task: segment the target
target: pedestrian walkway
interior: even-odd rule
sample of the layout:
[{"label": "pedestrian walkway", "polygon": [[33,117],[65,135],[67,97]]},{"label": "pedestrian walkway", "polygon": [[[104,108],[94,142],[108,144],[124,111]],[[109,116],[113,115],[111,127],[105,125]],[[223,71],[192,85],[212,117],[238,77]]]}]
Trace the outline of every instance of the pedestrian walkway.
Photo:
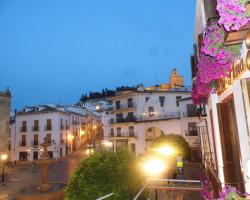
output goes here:
[{"label": "pedestrian walkway", "polygon": [[[33,167],[31,163],[27,164],[22,164],[14,166],[6,167],[6,186],[0,186],[0,200],[13,200],[17,193],[23,188],[27,188],[35,185],[39,185],[41,181],[41,171],[39,167],[35,165],[34,166]],[[49,168],[49,182],[67,182],[71,173],[76,169],[85,154],[85,150],[81,148],[81,150],[74,152],[68,156],[57,161],[57,163],[52,164]]]}]

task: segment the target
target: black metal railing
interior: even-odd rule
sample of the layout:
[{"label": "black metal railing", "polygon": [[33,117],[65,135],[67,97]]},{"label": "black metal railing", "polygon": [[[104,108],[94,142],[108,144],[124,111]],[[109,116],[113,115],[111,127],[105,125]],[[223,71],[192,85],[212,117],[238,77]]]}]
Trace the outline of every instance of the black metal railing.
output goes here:
[{"label": "black metal railing", "polygon": [[25,141],[21,141],[19,144],[19,146],[27,146],[27,142]]},{"label": "black metal railing", "polygon": [[27,127],[20,127],[20,132],[27,132]]},{"label": "black metal railing", "polygon": [[33,126],[32,129],[32,131],[39,131],[39,126]]},{"label": "black metal railing", "polygon": [[46,125],[44,128],[45,131],[51,131],[52,129],[52,125]]},{"label": "black metal railing", "polygon": [[39,141],[37,140],[35,140],[31,142],[31,145],[34,146],[39,146]]},{"label": "black metal railing", "polygon": [[114,134],[116,133],[110,133],[108,134],[112,137],[136,137],[136,136],[135,132],[122,132],[118,133]]}]

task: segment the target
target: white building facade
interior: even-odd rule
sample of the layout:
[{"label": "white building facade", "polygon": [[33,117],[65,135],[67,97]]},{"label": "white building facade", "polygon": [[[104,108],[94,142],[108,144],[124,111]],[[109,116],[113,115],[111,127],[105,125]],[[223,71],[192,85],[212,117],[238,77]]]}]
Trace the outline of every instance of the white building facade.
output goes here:
[{"label": "white building facade", "polygon": [[[121,147],[128,146],[129,149],[137,155],[142,155],[146,153],[147,149],[151,142],[153,140],[163,134],[176,134],[184,136],[190,143],[192,145],[198,141],[198,137],[195,133],[195,128],[191,135],[191,125],[188,121],[194,122],[194,117],[197,122],[199,119],[195,114],[187,116],[187,104],[192,104],[190,97],[191,96],[190,87],[182,87],[168,88],[164,85],[165,88],[155,87],[145,88],[141,87],[134,91],[126,91],[117,93],[116,96],[109,99],[112,103],[112,109],[106,110],[102,115],[104,134],[104,139],[113,141],[114,150]],[[193,111],[196,113],[196,107]],[[186,101],[185,98],[189,98]],[[182,102],[181,99],[185,99]],[[174,69],[173,73],[175,73]]]},{"label": "white building facade", "polygon": [[86,132],[87,120],[88,118],[84,109],[78,107],[70,106],[66,107],[62,106],[46,105],[41,105],[43,106],[26,107],[21,111],[16,113],[12,124],[10,128],[11,130],[11,161],[31,161],[40,159],[43,148],[40,144],[44,143],[44,138],[47,137],[50,145],[48,149],[50,157],[57,159],[64,156],[70,154],[72,151],[76,150],[86,143]]}]

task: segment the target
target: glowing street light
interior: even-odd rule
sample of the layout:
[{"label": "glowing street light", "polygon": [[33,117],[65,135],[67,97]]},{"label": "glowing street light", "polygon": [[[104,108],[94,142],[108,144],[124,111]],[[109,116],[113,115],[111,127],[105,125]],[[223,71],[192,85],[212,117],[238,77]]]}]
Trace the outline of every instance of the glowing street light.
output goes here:
[{"label": "glowing street light", "polygon": [[72,142],[74,138],[75,137],[71,134],[68,134],[67,136],[67,140],[70,142]]},{"label": "glowing street light", "polygon": [[6,161],[8,157],[7,154],[3,154],[2,156],[1,154],[1,159],[3,162],[2,175],[2,184],[4,184],[5,172],[5,167],[4,169],[5,165],[5,161]]},{"label": "glowing street light", "polygon": [[84,134],[86,133],[85,130],[80,130],[80,136],[86,135]]},{"label": "glowing street light", "polygon": [[95,125],[93,125],[93,130],[96,130],[97,128],[97,126]]},{"label": "glowing street light", "polygon": [[113,147],[113,143],[110,141],[104,140],[104,142],[103,140],[101,144],[105,147],[109,148]]},{"label": "glowing street light", "polygon": [[170,146],[162,146],[164,147],[155,148],[154,150],[158,153],[164,156],[171,156],[175,155],[176,151],[175,153],[175,149]]},{"label": "glowing street light", "polygon": [[166,167],[165,163],[161,160],[156,158],[151,159],[147,160],[144,164],[144,169],[146,173],[150,176],[158,176],[164,172],[166,168]]}]

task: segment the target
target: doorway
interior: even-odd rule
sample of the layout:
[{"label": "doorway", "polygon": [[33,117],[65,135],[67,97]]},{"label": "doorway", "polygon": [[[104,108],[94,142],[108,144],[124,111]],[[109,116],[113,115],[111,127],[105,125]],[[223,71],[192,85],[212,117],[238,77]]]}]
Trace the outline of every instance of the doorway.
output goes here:
[{"label": "doorway", "polygon": [[240,152],[239,137],[238,133],[237,128],[234,103],[233,99],[233,95],[229,97],[221,103],[217,104],[220,130],[221,143],[222,147],[222,153],[223,157],[224,169],[225,183],[231,186],[232,186],[236,187],[239,191],[244,192],[245,192],[243,175],[242,176],[241,165],[241,159]]}]

